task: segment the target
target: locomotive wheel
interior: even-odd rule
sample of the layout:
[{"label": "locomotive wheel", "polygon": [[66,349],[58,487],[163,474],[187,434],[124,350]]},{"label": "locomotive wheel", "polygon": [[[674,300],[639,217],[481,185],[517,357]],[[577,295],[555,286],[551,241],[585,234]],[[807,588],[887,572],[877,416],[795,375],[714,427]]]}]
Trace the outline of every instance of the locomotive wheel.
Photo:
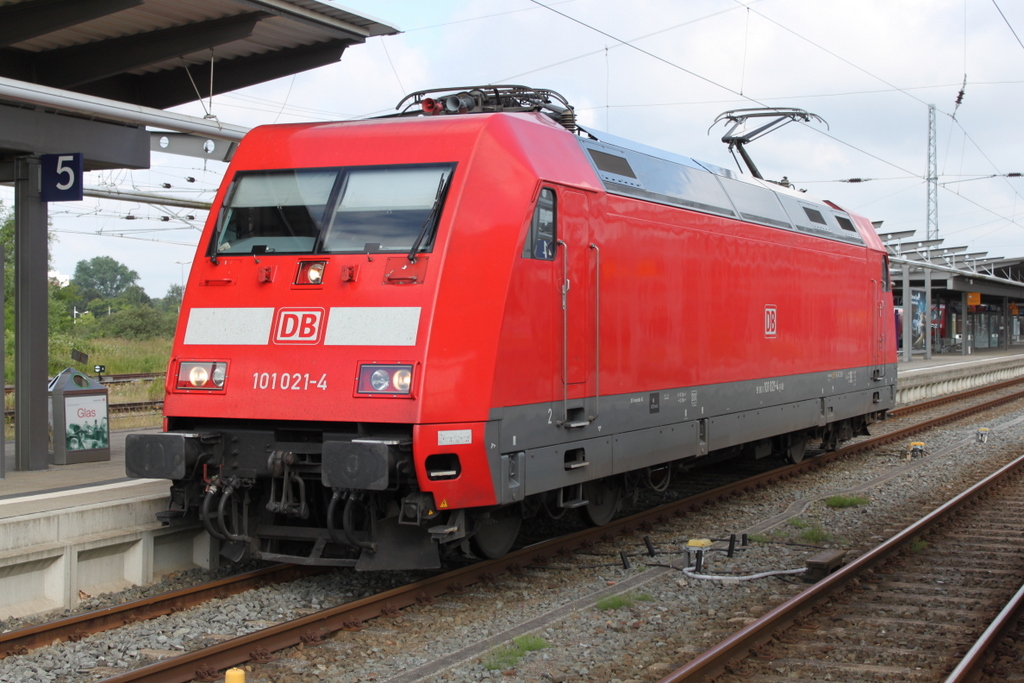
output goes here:
[{"label": "locomotive wheel", "polygon": [[587,482],[582,485],[583,496],[589,503],[581,508],[584,520],[592,526],[602,526],[613,520],[618,511],[622,495],[622,488],[616,481],[607,478]]},{"label": "locomotive wheel", "polygon": [[794,464],[800,463],[806,454],[807,438],[806,432],[800,432],[798,433],[792,433],[787,436],[788,446],[786,454],[790,462]]},{"label": "locomotive wheel", "polygon": [[474,554],[487,559],[495,559],[503,556],[509,551],[517,538],[522,521],[522,515],[518,505],[514,505],[491,511],[480,518],[475,533],[470,540]]}]

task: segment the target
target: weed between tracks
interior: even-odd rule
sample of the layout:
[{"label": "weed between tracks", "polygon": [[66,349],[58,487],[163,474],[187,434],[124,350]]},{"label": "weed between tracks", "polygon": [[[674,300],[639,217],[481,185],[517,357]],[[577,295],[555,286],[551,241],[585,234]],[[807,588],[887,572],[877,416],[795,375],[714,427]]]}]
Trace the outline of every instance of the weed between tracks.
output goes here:
[{"label": "weed between tracks", "polygon": [[596,603],[596,607],[602,611],[619,609],[625,607],[631,607],[637,602],[651,602],[655,599],[646,593],[627,593],[629,594],[615,595],[601,599]]},{"label": "weed between tracks", "polygon": [[506,670],[515,666],[526,653],[543,649],[550,647],[549,643],[541,637],[529,634],[512,639],[514,644],[500,647],[493,651],[482,660],[483,666],[489,670]]},{"label": "weed between tracks", "polygon": [[870,498],[858,496],[834,495],[829,497],[824,500],[825,504],[830,508],[837,509],[860,506],[870,503]]},{"label": "weed between tracks", "polygon": [[[809,543],[818,543],[827,542],[832,540],[832,536],[817,523],[812,523],[800,518],[795,518],[788,521],[788,525],[800,529],[799,538]],[[787,537],[789,535],[782,529],[776,530]]]}]

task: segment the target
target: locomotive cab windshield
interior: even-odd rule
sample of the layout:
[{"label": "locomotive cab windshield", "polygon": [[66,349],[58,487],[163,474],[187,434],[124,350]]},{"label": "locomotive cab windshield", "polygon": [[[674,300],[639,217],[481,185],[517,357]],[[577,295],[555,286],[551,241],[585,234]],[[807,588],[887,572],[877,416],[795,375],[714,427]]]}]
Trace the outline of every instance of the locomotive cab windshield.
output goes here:
[{"label": "locomotive cab windshield", "polygon": [[334,169],[303,169],[242,173],[236,176],[223,207],[214,251],[217,255],[263,253],[411,253],[431,251],[437,221],[454,164],[438,164]]}]

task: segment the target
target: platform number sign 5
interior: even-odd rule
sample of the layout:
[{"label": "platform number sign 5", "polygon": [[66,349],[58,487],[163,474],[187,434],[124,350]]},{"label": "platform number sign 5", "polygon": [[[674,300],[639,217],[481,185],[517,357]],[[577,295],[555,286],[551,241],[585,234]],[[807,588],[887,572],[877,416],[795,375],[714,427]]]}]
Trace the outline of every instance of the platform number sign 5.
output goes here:
[{"label": "platform number sign 5", "polygon": [[775,305],[765,305],[764,312],[764,333],[766,338],[776,338],[778,329],[777,308]]},{"label": "platform number sign 5", "polygon": [[43,202],[61,201],[82,201],[84,194],[84,161],[82,153],[70,153],[66,154],[47,154],[40,157],[41,180],[40,195]]}]

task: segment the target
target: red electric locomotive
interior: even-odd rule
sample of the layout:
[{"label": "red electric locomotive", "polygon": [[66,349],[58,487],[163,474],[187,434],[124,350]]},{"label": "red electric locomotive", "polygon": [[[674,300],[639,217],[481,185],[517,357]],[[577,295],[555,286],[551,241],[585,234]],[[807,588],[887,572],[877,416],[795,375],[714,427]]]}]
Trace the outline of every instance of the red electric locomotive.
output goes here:
[{"label": "red electric locomotive", "polygon": [[641,485],[664,487],[671,471],[708,458],[783,453],[798,461],[811,440],[833,449],[893,405],[896,361],[887,256],[869,221],[787,188],[575,126],[571,107],[556,93],[509,85],[450,92],[425,91],[411,96],[412,114],[361,121],[258,127],[241,142],[214,203],[187,283],[166,384],[164,433],[128,436],[127,474],[173,479],[166,520],[200,517],[225,555],[372,569],[436,568],[447,551],[496,557],[510,549],[524,517],[579,508],[593,524],[613,518],[623,494]]}]

